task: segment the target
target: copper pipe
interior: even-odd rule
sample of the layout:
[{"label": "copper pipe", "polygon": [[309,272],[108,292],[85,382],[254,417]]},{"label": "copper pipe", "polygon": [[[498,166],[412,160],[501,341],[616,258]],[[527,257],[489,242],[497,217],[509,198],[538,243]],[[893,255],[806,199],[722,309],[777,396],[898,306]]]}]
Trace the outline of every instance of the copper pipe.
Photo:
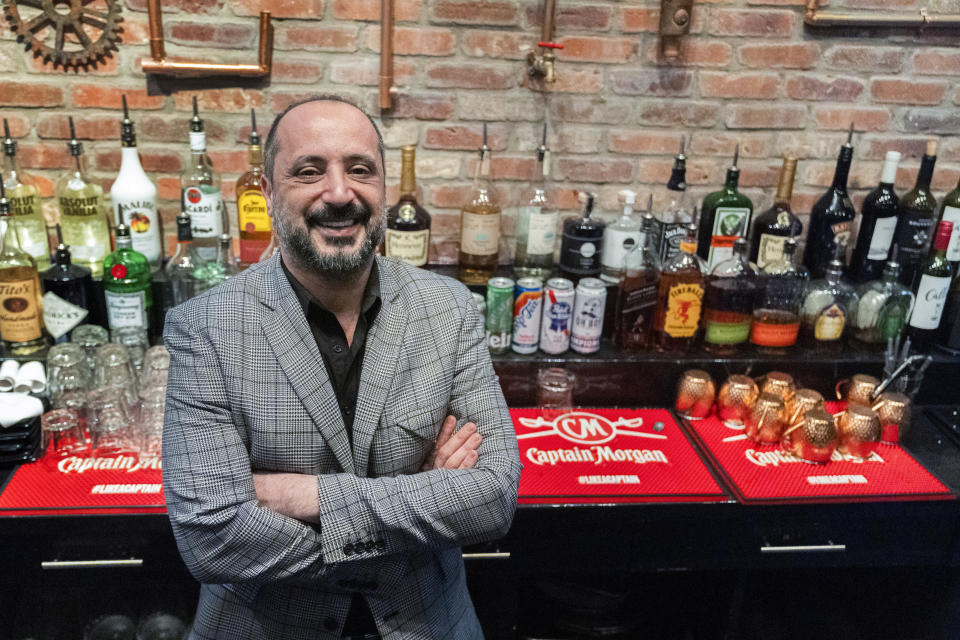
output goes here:
[{"label": "copper pipe", "polygon": [[546,42],[552,42],[555,30],[556,0],[544,0],[544,12],[541,31],[541,41]]},{"label": "copper pipe", "polygon": [[384,110],[392,109],[392,96],[397,92],[393,84],[394,80],[393,63],[393,37],[394,9],[393,0],[381,0],[381,46],[379,88],[379,109]]},{"label": "copper pipe", "polygon": [[927,13],[926,9],[922,9],[916,13],[893,13],[885,14],[869,12],[851,12],[847,13],[829,12],[818,12],[818,0],[807,0],[804,22],[811,26],[861,26],[886,27],[953,28],[960,27],[960,14],[944,14],[932,15]]},{"label": "copper pipe", "polygon": [[273,33],[269,11],[260,11],[258,54],[258,64],[237,64],[190,62],[174,62],[166,59],[160,0],[148,0],[150,59],[143,60],[141,64],[143,71],[148,74],[167,75],[178,77],[191,77],[221,75],[230,75],[246,77],[261,77],[270,75],[272,66]]}]

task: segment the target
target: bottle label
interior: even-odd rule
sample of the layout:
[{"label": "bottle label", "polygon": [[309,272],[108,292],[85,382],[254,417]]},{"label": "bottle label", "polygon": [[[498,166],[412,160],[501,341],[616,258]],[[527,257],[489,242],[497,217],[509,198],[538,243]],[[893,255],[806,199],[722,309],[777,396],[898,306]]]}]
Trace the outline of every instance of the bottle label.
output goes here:
[{"label": "bottle label", "polygon": [[49,333],[54,339],[58,340],[84,321],[88,314],[88,310],[67,301],[49,290],[42,298],[44,323]]},{"label": "bottle label", "polygon": [[750,339],[752,343],[760,346],[773,347],[787,347],[796,343],[799,330],[799,322],[780,324],[767,323],[755,321],[752,326]]},{"label": "bottle label", "polygon": [[638,230],[621,230],[611,227],[606,227],[604,234],[602,257],[602,266],[617,272],[623,268],[627,254],[636,247],[640,240],[642,233]]},{"label": "bottle label", "polygon": [[784,247],[788,237],[768,234],[760,234],[757,262],[757,266],[761,269],[772,263],[782,260],[784,255]]},{"label": "bottle label", "polygon": [[735,323],[709,322],[706,325],[705,341],[712,344],[739,344],[747,341],[750,334],[751,323],[747,321]]},{"label": "bottle label", "polygon": [[602,238],[585,238],[580,236],[564,233],[561,254],[561,264],[564,269],[573,273],[588,274],[595,274],[601,270],[601,255],[597,245],[602,243]]},{"label": "bottle label", "polygon": [[109,328],[112,330],[124,327],[147,327],[146,296],[144,291],[134,292],[114,292],[107,290],[105,294]]},{"label": "bottle label", "polygon": [[704,293],[703,288],[699,284],[684,283],[670,286],[667,297],[667,309],[664,324],[664,330],[667,335],[674,338],[689,338],[695,335],[699,326],[701,311],[701,304]]},{"label": "bottle label", "polygon": [[36,281],[32,279],[0,282],[0,334],[6,342],[27,342],[41,338],[42,334],[41,322]]},{"label": "bottle label", "polygon": [[952,262],[960,261],[960,208],[951,206],[945,206],[942,217],[942,221],[948,221],[953,223],[953,227],[949,244],[947,250],[947,259]]},{"label": "bottle label", "polygon": [[42,205],[39,193],[36,188],[30,185],[22,185],[6,191],[10,205],[11,214],[15,217],[36,215],[42,218]]},{"label": "bottle label", "polygon": [[501,216],[499,212],[491,214],[477,214],[464,211],[462,215],[462,226],[460,251],[467,254],[481,256],[496,255],[499,249],[500,221]]},{"label": "bottle label", "polygon": [[189,133],[189,142],[191,151],[199,151],[201,152],[206,150],[205,135],[204,131],[197,132],[191,131]]},{"label": "bottle label", "polygon": [[527,236],[527,255],[552,255],[555,249],[557,236],[558,212],[543,212],[539,206],[520,207],[520,216],[522,220],[525,215],[528,221]]},{"label": "bottle label", "polygon": [[396,257],[413,266],[423,266],[427,261],[429,246],[429,229],[414,231],[404,231],[387,229],[385,237],[385,249],[387,257]]},{"label": "bottle label", "polygon": [[909,323],[911,327],[924,330],[933,330],[939,327],[950,284],[950,276],[933,276],[923,273],[916,295],[916,302]]},{"label": "bottle label", "polygon": [[103,215],[102,202],[102,197],[98,196],[90,196],[88,197],[63,197],[59,198],[59,203],[61,216],[69,217],[88,218]]},{"label": "bottle label", "polygon": [[830,229],[833,234],[833,244],[830,248],[834,247],[839,244],[850,246],[850,240],[852,233],[853,225],[852,221],[841,221],[830,226]]},{"label": "bottle label", "polygon": [[844,330],[846,319],[846,310],[839,304],[834,302],[822,309],[816,316],[814,324],[814,338],[820,341],[831,341],[840,339]]},{"label": "bottle label", "polygon": [[212,185],[200,185],[184,188],[182,197],[184,210],[191,219],[191,229],[193,238],[215,238],[223,233],[223,205],[221,191]]},{"label": "bottle label", "polygon": [[663,263],[681,252],[680,245],[686,236],[686,231],[684,223],[665,222],[655,219],[653,224],[654,228],[653,236],[658,256]]},{"label": "bottle label", "polygon": [[115,216],[130,228],[131,240],[133,249],[143,254],[149,262],[156,263],[161,259],[160,237],[157,220],[156,200],[149,198],[121,200],[114,200]]},{"label": "bottle label", "polygon": [[709,251],[708,252],[708,269],[712,270],[715,265],[728,259],[733,256],[733,246],[737,238],[743,236],[749,224],[750,209],[746,208],[726,207],[718,207],[715,211]]},{"label": "bottle label", "polygon": [[868,260],[886,260],[892,243],[897,224],[897,216],[882,217],[876,220],[874,231],[871,239],[867,257]]},{"label": "bottle label", "polygon": [[621,346],[628,348],[635,345],[644,345],[651,328],[657,300],[658,289],[656,281],[628,291],[621,291],[622,301],[622,306],[619,319],[620,325],[616,336]]},{"label": "bottle label", "polygon": [[909,312],[909,308],[904,306],[900,300],[891,298],[881,310],[878,325],[880,336],[884,343],[891,338],[896,338],[904,330]]},{"label": "bottle label", "polygon": [[237,201],[239,229],[243,232],[271,232],[271,223],[265,198],[259,190],[250,190],[243,193]]},{"label": "bottle label", "polygon": [[927,256],[928,250],[932,237],[932,228],[935,220],[924,212],[919,212],[915,210],[903,210],[899,217],[895,235],[895,241],[899,249],[899,260],[902,265],[912,264],[916,265],[924,261]]}]

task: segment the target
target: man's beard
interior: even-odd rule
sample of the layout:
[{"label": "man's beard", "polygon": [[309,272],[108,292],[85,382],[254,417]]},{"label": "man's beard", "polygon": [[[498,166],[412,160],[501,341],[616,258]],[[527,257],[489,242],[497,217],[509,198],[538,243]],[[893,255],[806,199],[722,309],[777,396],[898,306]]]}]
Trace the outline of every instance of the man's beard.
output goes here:
[{"label": "man's beard", "polygon": [[[305,217],[303,226],[296,224],[291,215],[281,205],[273,220],[278,241],[286,254],[302,268],[328,276],[345,277],[357,273],[368,264],[385,235],[385,218],[374,218],[368,206],[354,202],[339,206],[326,204],[322,209],[309,212]],[[355,252],[345,249],[355,241],[355,236],[323,237],[321,241],[328,247],[338,248],[333,254],[320,253],[316,248],[311,237],[311,229],[327,221],[350,219],[355,219],[364,225],[365,233],[363,241]]]}]

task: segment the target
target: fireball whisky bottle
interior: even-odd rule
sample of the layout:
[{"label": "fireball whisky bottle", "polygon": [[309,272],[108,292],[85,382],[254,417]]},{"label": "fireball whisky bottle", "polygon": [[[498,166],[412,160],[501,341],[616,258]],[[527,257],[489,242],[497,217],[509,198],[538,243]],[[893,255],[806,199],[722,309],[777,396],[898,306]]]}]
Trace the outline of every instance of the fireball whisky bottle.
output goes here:
[{"label": "fireball whisky bottle", "polygon": [[696,254],[696,224],[688,224],[686,240],[681,245],[681,252],[666,262],[663,267],[659,283],[657,307],[654,316],[654,341],[657,348],[662,351],[689,351],[696,341],[701,325],[702,307],[705,283],[705,267],[703,262]]}]

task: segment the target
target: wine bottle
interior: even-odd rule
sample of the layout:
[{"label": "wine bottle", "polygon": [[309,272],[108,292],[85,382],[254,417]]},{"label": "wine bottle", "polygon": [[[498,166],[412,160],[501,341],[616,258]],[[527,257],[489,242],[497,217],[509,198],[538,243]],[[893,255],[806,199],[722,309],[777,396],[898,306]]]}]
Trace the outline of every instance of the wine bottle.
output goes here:
[{"label": "wine bottle", "polygon": [[484,284],[494,273],[499,263],[499,245],[501,230],[501,207],[497,202],[490,183],[490,149],[487,143],[487,126],[484,122],[483,131],[483,142],[479,152],[480,156],[471,200],[461,209],[461,230],[459,260],[460,264],[460,280],[467,284]]},{"label": "wine bottle", "polygon": [[563,221],[561,246],[560,269],[567,277],[574,279],[597,276],[601,273],[601,259],[603,248],[603,240],[606,224],[602,221],[591,217],[595,201],[595,194],[581,190],[577,197],[584,207],[581,218],[569,218]]},{"label": "wine bottle", "polygon": [[854,281],[863,283],[878,278],[888,258],[894,235],[900,210],[899,199],[894,191],[894,183],[901,154],[895,151],[887,151],[879,185],[867,195],[864,201],[858,238],[851,262],[851,273]]},{"label": "wine bottle", "polygon": [[657,199],[662,205],[659,215],[655,219],[655,235],[654,240],[660,261],[664,262],[680,253],[680,245],[686,237],[686,226],[694,221],[686,192],[687,186],[685,176],[685,136],[682,136],[679,152],[675,157],[670,178],[662,194]]},{"label": "wine bottle", "polygon": [[619,282],[626,255],[637,246],[640,239],[640,223],[633,214],[633,210],[636,199],[636,193],[630,190],[621,190],[618,195],[622,208],[622,215],[615,223],[607,226],[604,231],[603,244],[601,277],[605,282],[615,283]]},{"label": "wine bottle", "polygon": [[206,153],[206,142],[204,124],[199,116],[197,100],[194,96],[193,103],[193,116],[190,122],[190,156],[187,167],[180,177],[181,199],[181,208],[189,217],[196,251],[205,261],[213,261],[216,257],[218,237],[225,231],[224,214],[225,208],[222,197],[220,178],[213,170],[212,164]]},{"label": "wine bottle", "polygon": [[927,144],[914,188],[900,199],[900,211],[893,243],[898,247],[901,267],[900,279],[903,284],[912,289],[918,285],[923,264],[928,255],[936,218],[936,200],[929,188],[936,160],[937,141],[931,139]]},{"label": "wine bottle", "polygon": [[853,155],[852,137],[853,133],[853,124],[851,124],[847,142],[841,146],[831,187],[812,207],[808,233],[804,252],[803,261],[812,278],[823,278],[827,265],[832,260],[837,244],[841,243],[849,246],[856,212],[847,190],[847,182]]},{"label": "wine bottle", "polygon": [[50,253],[46,225],[43,213],[39,187],[33,179],[21,171],[17,157],[17,143],[10,135],[8,121],[4,118],[3,163],[0,178],[4,183],[12,215],[10,223],[21,250],[34,258],[40,270],[46,270],[50,265]]},{"label": "wine bottle", "polygon": [[741,237],[734,242],[733,256],[717,265],[708,276],[703,302],[704,310],[704,347],[706,351],[719,355],[733,355],[750,337],[753,310],[757,286],[757,270],[747,259],[748,244],[746,239]]},{"label": "wine bottle", "polygon": [[238,227],[240,254],[240,264],[245,268],[251,264],[257,262],[271,240],[272,230],[271,221],[261,186],[261,180],[263,173],[263,155],[260,137],[257,131],[255,111],[251,108],[251,132],[249,136],[247,149],[249,168],[237,181],[235,190],[237,201]]},{"label": "wine bottle", "polygon": [[797,237],[801,234],[803,226],[798,217],[791,212],[790,204],[797,167],[797,158],[787,155],[783,160],[773,206],[755,218],[752,227],[750,251],[750,260],[762,269],[769,264],[782,259],[784,242],[788,238]]},{"label": "wine bottle", "polygon": [[[960,274],[955,273],[941,321],[938,342],[940,348],[954,355],[960,355]],[[956,224],[952,232],[956,234]]]},{"label": "wine bottle", "polygon": [[939,222],[948,221],[953,224],[953,229],[950,242],[947,251],[947,258],[956,273],[960,270],[960,182],[957,187],[946,195],[941,206]]},{"label": "wine bottle", "polygon": [[133,248],[130,228],[122,223],[115,228],[116,240],[116,250],[105,258],[104,265],[103,286],[106,298],[109,329],[113,331],[123,327],[136,327],[144,330],[148,328],[152,303],[152,293],[150,285],[150,277],[151,265],[146,256]]},{"label": "wine bottle", "polygon": [[681,245],[681,252],[665,263],[662,270],[658,290],[658,299],[654,317],[654,344],[660,351],[689,351],[695,343],[701,326],[702,307],[705,281],[705,264],[696,254],[696,225],[688,224],[686,240]]},{"label": "wine bottle", "polygon": [[69,248],[63,243],[61,225],[56,225],[58,243],[52,266],[39,275],[44,289],[43,304],[44,321],[48,331],[57,343],[67,341],[69,333],[76,327],[88,323],[104,326],[106,322],[103,311],[97,303],[99,297],[94,295],[93,283],[90,270],[72,263]]},{"label": "wine bottle", "polygon": [[916,300],[907,331],[913,346],[917,351],[926,351],[932,346],[939,328],[952,280],[953,270],[946,256],[953,228],[952,222],[944,221],[939,224],[935,238],[932,252],[922,271],[921,277],[916,292]]},{"label": "wine bottle", "polygon": [[405,145],[401,151],[401,172],[400,193],[398,202],[387,211],[387,228],[385,238],[385,256],[395,257],[414,266],[423,266],[428,262],[431,216],[417,201],[415,169],[416,145]]},{"label": "wine bottle", "polygon": [[737,165],[739,153],[739,145],[737,145],[731,167],[727,170],[725,183],[722,189],[707,195],[703,200],[700,221],[697,253],[706,263],[707,268],[710,269],[733,256],[733,244],[737,238],[745,235],[750,227],[753,205],[749,198],[738,191],[738,184],[740,171]]},{"label": "wine bottle", "polygon": [[549,151],[546,145],[547,125],[544,123],[541,144],[537,150],[537,164],[533,191],[526,204],[518,209],[516,224],[515,272],[518,277],[534,277],[546,280],[552,271],[557,240],[559,214],[557,210],[548,204],[545,185],[549,175]]}]

